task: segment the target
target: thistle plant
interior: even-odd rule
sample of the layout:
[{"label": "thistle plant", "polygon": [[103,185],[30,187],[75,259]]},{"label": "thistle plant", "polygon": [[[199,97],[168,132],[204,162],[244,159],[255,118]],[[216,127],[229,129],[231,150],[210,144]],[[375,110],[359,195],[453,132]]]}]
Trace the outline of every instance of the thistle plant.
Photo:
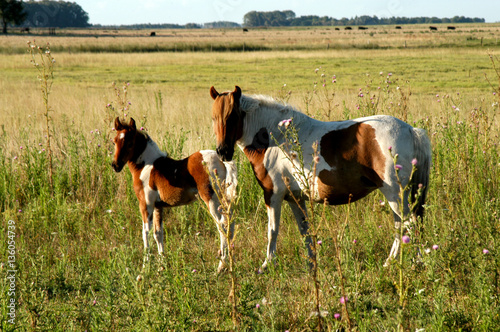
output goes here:
[{"label": "thistle plant", "polygon": [[[278,125],[284,142],[280,145],[275,137],[272,137],[292,166],[293,174],[301,189],[308,199],[308,207],[309,211],[301,211],[309,224],[309,230],[307,235],[311,238],[310,247],[313,255],[310,259],[311,273],[314,287],[315,305],[314,313],[318,318],[317,325],[318,331],[322,331],[323,327],[323,311],[321,311],[320,285],[319,278],[319,247],[322,243],[319,239],[318,235],[326,218],[325,213],[327,204],[326,199],[322,205],[322,211],[318,211],[316,203],[317,199],[316,194],[317,166],[319,159],[318,143],[314,142],[312,147],[313,151],[312,158],[309,164],[305,162],[302,146],[299,140],[299,134],[297,129],[293,123],[293,119],[282,120]],[[344,277],[342,271],[341,244],[346,227],[348,219],[334,237],[334,243],[336,250],[337,269],[341,286],[341,303],[344,309],[345,315],[344,315],[348,330],[351,330],[351,324],[347,307],[347,299],[345,288]],[[298,197],[293,194],[290,184],[290,179],[284,177],[284,181],[292,197],[297,205],[300,206]]]},{"label": "thistle plant", "polygon": [[28,51],[31,57],[30,61],[38,72],[38,79],[44,107],[42,114],[45,120],[45,129],[47,140],[47,147],[46,147],[48,162],[48,169],[49,187],[52,196],[53,194],[53,155],[51,145],[52,130],[51,129],[51,118],[50,113],[53,111],[49,103],[49,97],[50,95],[54,77],[54,70],[55,60],[52,55],[48,42],[45,47],[38,46],[33,39],[33,41],[28,41]]},{"label": "thistle plant", "polygon": [[[214,190],[219,202],[218,212],[223,215],[226,222],[225,226],[216,223],[220,233],[225,238],[227,245],[228,264],[227,269],[230,279],[230,289],[228,297],[231,304],[231,317],[235,328],[239,327],[240,319],[240,315],[238,309],[238,300],[236,294],[237,284],[235,268],[234,251],[235,253],[235,242],[237,230],[235,226],[235,220],[232,211],[235,197],[229,197],[227,191],[228,187],[235,184],[228,183],[223,179],[220,178],[216,170],[211,172],[206,168],[212,182],[218,190]],[[210,213],[205,205],[203,205],[207,210]]]},{"label": "thistle plant", "polygon": [[[416,235],[416,233],[411,234],[412,229],[417,226],[416,221],[405,214],[405,208],[403,207],[400,212],[401,216],[401,220],[399,223],[399,239],[401,239],[402,244],[400,245],[398,267],[399,276],[398,285],[399,304],[398,319],[398,330],[403,331],[405,330],[403,324],[405,317],[405,308],[407,288],[404,281],[404,268],[405,248],[406,244],[409,244],[411,240],[410,236],[405,235],[405,225],[408,231],[408,234],[412,235]],[[400,206],[404,204],[404,198],[407,192],[411,192],[411,187],[415,185],[412,181],[413,176],[417,168],[418,159],[413,159],[411,163],[412,167],[408,182],[404,187],[400,179],[399,173],[403,168],[403,166],[397,163],[399,155],[394,153],[393,158],[393,162],[397,180],[397,182],[400,188],[399,196]],[[410,214],[418,203],[418,196],[422,195],[423,187],[420,183],[416,194],[417,195],[409,200],[415,202],[408,205],[408,210]],[[392,154],[392,149],[390,146],[389,150]]]}]

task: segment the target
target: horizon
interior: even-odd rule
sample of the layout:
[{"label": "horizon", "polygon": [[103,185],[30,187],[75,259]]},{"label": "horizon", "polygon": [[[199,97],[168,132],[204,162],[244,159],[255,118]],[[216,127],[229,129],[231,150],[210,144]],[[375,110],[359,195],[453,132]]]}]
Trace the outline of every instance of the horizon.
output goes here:
[{"label": "horizon", "polygon": [[262,12],[292,10],[297,17],[313,15],[321,17],[326,16],[336,19],[346,18],[350,19],[358,16],[375,16],[379,18],[402,17],[423,17],[450,18],[457,16],[484,19],[486,23],[495,23],[500,22],[500,1],[486,0],[480,0],[473,2],[461,0],[456,1],[446,0],[437,2],[432,0],[423,0],[416,2],[411,2],[407,0],[359,0],[354,6],[339,1],[327,2],[317,0],[301,1],[296,0],[288,1],[279,0],[274,2],[258,0],[247,2],[240,0],[215,0],[211,1],[195,0],[168,1],[156,0],[145,0],[140,3],[130,0],[112,0],[104,2],[99,0],[74,0],[89,16],[89,24],[106,26],[121,25],[152,24],[172,24],[185,25],[191,23],[202,25],[208,23],[225,21],[243,24],[243,19],[245,14],[252,11]]}]

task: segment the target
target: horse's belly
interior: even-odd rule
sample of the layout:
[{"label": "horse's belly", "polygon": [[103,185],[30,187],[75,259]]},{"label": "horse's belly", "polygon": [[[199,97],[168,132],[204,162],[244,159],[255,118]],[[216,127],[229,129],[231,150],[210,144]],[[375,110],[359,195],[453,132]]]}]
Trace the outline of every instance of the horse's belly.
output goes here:
[{"label": "horse's belly", "polygon": [[337,205],[346,204],[361,199],[379,187],[376,183],[376,179],[371,179],[365,175],[351,176],[344,176],[342,177],[328,171],[322,171],[318,174],[317,187],[317,196],[321,202],[327,201],[331,205]]}]

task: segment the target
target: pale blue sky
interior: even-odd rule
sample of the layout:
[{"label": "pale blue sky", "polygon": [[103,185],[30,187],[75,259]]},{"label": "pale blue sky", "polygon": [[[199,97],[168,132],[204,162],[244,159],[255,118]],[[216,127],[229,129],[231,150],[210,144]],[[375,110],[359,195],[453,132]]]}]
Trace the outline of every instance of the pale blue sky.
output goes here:
[{"label": "pale blue sky", "polygon": [[314,0],[254,0],[250,1],[236,0],[72,0],[80,5],[89,15],[89,22],[93,24],[113,25],[145,23],[174,23],[178,24],[195,23],[204,23],[216,21],[229,21],[243,23],[243,16],[250,11],[293,10],[297,16],[308,15],[328,16],[339,19],[343,17],[351,18],[355,16],[367,15],[381,17],[403,16],[410,17],[426,16],[445,17],[461,16],[485,18],[487,22],[500,22],[500,0],[353,0],[349,1],[343,0],[324,1]]}]

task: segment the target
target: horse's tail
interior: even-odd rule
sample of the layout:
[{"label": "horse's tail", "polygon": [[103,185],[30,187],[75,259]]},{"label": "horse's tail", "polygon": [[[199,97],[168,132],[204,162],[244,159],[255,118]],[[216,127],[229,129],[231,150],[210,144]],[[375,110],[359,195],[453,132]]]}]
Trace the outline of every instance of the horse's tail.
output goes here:
[{"label": "horse's tail", "polygon": [[409,201],[411,206],[413,207],[412,212],[416,217],[423,218],[425,201],[429,185],[429,181],[430,169],[432,161],[432,150],[430,141],[425,130],[420,128],[414,128],[413,130],[415,158],[417,159],[416,170],[411,181],[412,183]]},{"label": "horse's tail", "polygon": [[237,193],[237,185],[238,181],[237,176],[237,168],[234,161],[230,161],[228,162],[224,162],[224,164],[226,168],[226,177],[225,181],[226,185],[226,195],[229,200],[233,200]]}]

